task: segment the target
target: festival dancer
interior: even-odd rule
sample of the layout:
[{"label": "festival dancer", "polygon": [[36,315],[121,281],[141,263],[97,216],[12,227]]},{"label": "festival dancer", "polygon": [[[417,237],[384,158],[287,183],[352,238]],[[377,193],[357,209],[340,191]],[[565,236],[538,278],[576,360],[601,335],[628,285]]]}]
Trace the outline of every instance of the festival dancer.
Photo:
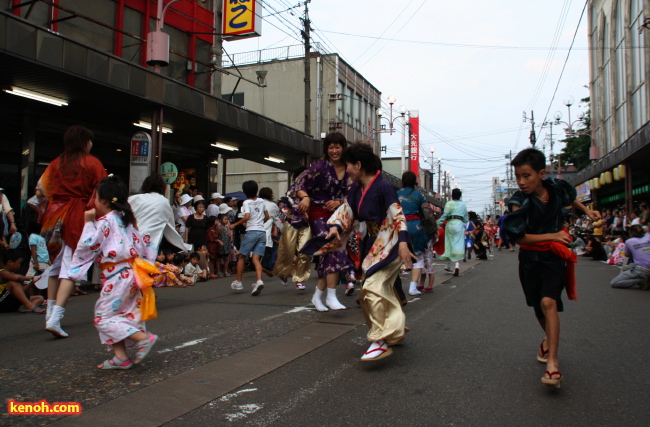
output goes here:
[{"label": "festival dancer", "polygon": [[[132,368],[134,364],[140,363],[159,338],[155,335],[147,332],[141,311],[141,303],[143,295],[139,286],[142,279],[153,281],[148,275],[159,273],[153,264],[156,258],[156,253],[150,246],[150,236],[141,234],[135,227],[135,217],[128,202],[128,194],[125,184],[112,174],[100,182],[96,192],[95,204],[96,208],[85,212],[85,225],[72,259],[69,274],[71,279],[77,281],[84,280],[88,270],[95,261],[99,261],[102,272],[102,290],[94,310],[94,323],[99,333],[101,342],[114,351],[114,357],[97,366],[99,369],[122,370]],[[133,362],[129,357],[125,348],[136,345],[137,352]]]},{"label": "festival dancer", "polygon": [[407,330],[405,326],[405,316],[393,286],[402,264],[410,268],[415,257],[408,248],[408,234],[406,221],[394,189],[390,183],[382,179],[376,157],[368,144],[356,143],[344,151],[343,156],[349,176],[355,183],[351,188],[346,201],[331,217],[327,223],[329,231],[325,237],[313,239],[305,245],[302,252],[319,254],[337,250],[344,247],[350,234],[354,229],[353,224],[355,220],[366,222],[367,232],[362,245],[362,268],[364,275],[359,301],[369,329],[367,337],[371,345],[361,358],[362,362],[384,358],[392,354],[391,346],[402,341]]},{"label": "festival dancer", "polygon": [[[291,276],[297,290],[305,290],[304,282],[309,279],[311,271],[311,258],[304,254],[298,252],[301,247],[311,238],[311,230],[306,220],[300,215],[296,213],[297,203],[292,199],[290,195],[295,193],[295,186],[292,184],[285,198],[288,210],[286,211],[287,215],[281,234],[278,250],[278,254],[273,271],[274,275],[279,277],[283,286],[287,286],[288,277]],[[293,177],[294,181],[307,169],[302,166],[293,171]]]},{"label": "festival dancer", "polygon": [[546,336],[541,342],[537,358],[541,362],[546,364],[546,370],[541,380],[543,384],[560,388],[563,378],[559,370],[558,353],[560,326],[558,312],[564,311],[561,296],[562,291],[566,285],[568,299],[576,299],[574,270],[573,265],[577,260],[576,255],[565,245],[571,242],[569,234],[563,226],[562,207],[569,205],[582,210],[593,219],[598,218],[598,214],[588,209],[580,202],[576,200],[576,190],[572,185],[561,179],[545,178],[546,159],[543,153],[530,147],[520,152],[511,162],[520,191],[515,192],[509,200],[510,213],[504,222],[503,227],[510,240],[520,245],[519,258],[519,276],[528,306],[534,307],[535,315]]},{"label": "festival dancer", "polygon": [[426,200],[422,194],[416,190],[417,182],[417,178],[415,173],[411,171],[405,171],[402,176],[402,182],[403,188],[398,191],[399,202],[402,207],[407,223],[408,232],[413,252],[417,259],[411,271],[411,279],[408,293],[413,296],[421,294],[418,283],[420,278],[421,271],[424,266],[424,252],[427,246],[427,238],[421,223],[424,218],[424,208],[427,204]]},{"label": "festival dancer", "polygon": [[48,202],[43,219],[41,235],[46,238],[50,255],[54,261],[49,271],[47,297],[46,329],[59,339],[69,336],[61,327],[60,321],[64,316],[66,305],[76,284],[67,276],[73,253],[83,229],[84,210],[92,206],[94,202],[92,195],[99,181],[106,176],[106,170],[100,161],[89,153],[93,145],[93,132],[82,126],[76,125],[69,128],[64,135],[64,152],[50,163],[39,181],[43,194],[47,197]]},{"label": "festival dancer", "polygon": [[459,276],[459,261],[465,258],[465,225],[468,221],[468,212],[464,203],[460,201],[462,194],[461,189],[455,188],[452,191],[452,200],[445,204],[444,212],[438,221],[439,226],[446,220],[448,221],[445,227],[445,253],[439,258],[446,262],[445,271],[451,271],[451,262],[455,262],[455,267],[453,271],[453,276]]},{"label": "festival dancer", "polygon": [[[295,215],[295,220],[299,220],[299,215],[307,214],[313,238],[322,238],[328,234],[327,221],[334,211],[342,205],[348,190],[349,181],[345,163],[341,159],[342,152],[347,146],[347,142],[344,136],[339,132],[328,134],[323,143],[324,159],[309,168],[299,176],[294,184],[294,192],[289,196],[295,199],[300,198]],[[328,253],[320,257],[317,266],[317,272],[319,278],[312,302],[318,311],[339,310],[347,309],[344,305],[340,303],[336,295],[336,286],[339,281],[339,272],[348,270],[354,266],[344,249]],[[322,301],[322,294],[327,289],[325,305]]]}]

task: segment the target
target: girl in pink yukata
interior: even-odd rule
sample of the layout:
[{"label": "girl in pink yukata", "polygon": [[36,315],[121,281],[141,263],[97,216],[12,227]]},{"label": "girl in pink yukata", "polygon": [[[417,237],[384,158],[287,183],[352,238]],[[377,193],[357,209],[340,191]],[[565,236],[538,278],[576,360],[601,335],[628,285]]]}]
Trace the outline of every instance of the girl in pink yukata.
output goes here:
[{"label": "girl in pink yukata", "polygon": [[[85,279],[87,271],[96,260],[100,265],[102,285],[101,294],[95,306],[94,323],[99,333],[101,342],[114,351],[114,357],[99,364],[98,369],[129,369],[143,360],[157,340],[157,336],[147,332],[141,317],[140,306],[142,294],[135,280],[135,276],[142,273],[134,261],[139,257],[153,264],[156,258],[156,253],[150,246],[150,236],[140,234],[135,227],[135,219],[127,200],[128,194],[125,186],[115,175],[110,175],[99,183],[96,191],[95,208],[85,212],[84,217],[85,223],[82,234],[74,254],[69,272],[71,280],[80,281]],[[133,361],[129,358],[125,348],[136,345],[136,355]]]}]

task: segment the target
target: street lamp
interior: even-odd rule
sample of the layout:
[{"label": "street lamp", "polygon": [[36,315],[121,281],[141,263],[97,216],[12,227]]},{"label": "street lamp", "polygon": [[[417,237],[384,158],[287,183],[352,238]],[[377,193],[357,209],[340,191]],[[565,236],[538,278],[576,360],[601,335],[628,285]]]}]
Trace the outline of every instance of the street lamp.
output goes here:
[{"label": "street lamp", "polygon": [[[397,111],[400,114],[393,116],[394,107],[393,107],[397,100],[392,94],[386,98],[390,106],[388,112],[381,108],[376,109],[376,114],[379,120],[380,125],[379,129],[373,129],[375,133],[387,133],[391,136],[396,131],[395,122],[398,118],[402,117],[403,132],[401,146],[401,173],[403,174],[405,167],[405,142],[406,128],[407,124],[405,118],[408,111],[407,107],[403,105],[400,106]],[[385,124],[381,124],[381,120],[385,120],[388,124],[388,128]],[[370,140],[370,135],[368,135],[368,139]],[[388,117],[386,117],[387,113]]]},{"label": "street lamp", "polygon": [[556,125],[562,124],[566,124],[566,132],[567,136],[572,137],[583,135],[590,135],[590,131],[575,131],[573,127],[577,123],[581,123],[586,124],[585,117],[586,119],[586,115],[582,110],[578,114],[578,119],[572,122],[571,119],[571,112],[570,108],[574,103],[574,98],[571,96],[569,96],[562,101],[566,105],[568,113],[568,121],[563,121],[561,120],[563,116],[562,112],[556,111],[554,115]]}]

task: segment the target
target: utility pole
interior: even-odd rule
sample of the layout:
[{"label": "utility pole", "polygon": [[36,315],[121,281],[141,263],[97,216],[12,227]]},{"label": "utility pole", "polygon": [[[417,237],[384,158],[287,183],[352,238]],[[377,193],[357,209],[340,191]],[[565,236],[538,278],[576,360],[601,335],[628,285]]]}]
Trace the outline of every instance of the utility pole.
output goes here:
[{"label": "utility pole", "polygon": [[532,146],[535,147],[536,139],[535,128],[534,115],[534,111],[531,110],[531,117],[527,117],[525,110],[523,113],[523,121],[524,123],[528,121],[532,122],[531,123],[531,130],[529,140]]},{"label": "utility pole", "polygon": [[550,145],[549,163],[551,168],[551,172],[554,169],[553,164],[553,147],[554,143],[553,136],[553,126],[554,122],[550,121],[551,122],[544,122],[543,125],[544,126],[548,125],[550,128],[550,134],[546,136],[548,136],[548,138]]},{"label": "utility pole", "polygon": [[308,12],[308,5],[311,0],[306,0],[304,4],[305,8],[304,18],[300,18],[304,26],[304,30],[300,31],[304,40],[305,55],[304,62],[304,71],[305,75],[304,79],[305,87],[305,122],[304,129],[305,133],[311,135],[311,122],[310,97],[311,93],[310,70],[310,22]]}]

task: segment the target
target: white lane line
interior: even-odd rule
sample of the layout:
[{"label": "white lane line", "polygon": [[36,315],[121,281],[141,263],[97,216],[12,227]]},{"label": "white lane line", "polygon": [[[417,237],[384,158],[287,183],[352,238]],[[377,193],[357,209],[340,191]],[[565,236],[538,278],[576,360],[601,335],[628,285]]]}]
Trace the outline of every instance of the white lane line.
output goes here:
[{"label": "white lane line", "polygon": [[295,308],[285,312],[284,314],[296,313],[298,312],[307,311],[311,311],[315,310],[315,307],[310,307],[303,306],[299,307],[295,307]]},{"label": "white lane line", "polygon": [[[173,351],[181,349],[187,347],[199,344],[204,341],[224,334],[221,332],[209,337],[197,339],[192,341],[189,341],[180,345],[170,348],[163,349],[158,351],[159,354]],[[311,311],[315,310],[315,307],[306,307],[302,306],[300,307],[296,307],[288,311],[267,317],[260,320],[260,322],[266,322],[276,318],[284,316],[286,314],[296,313],[304,311]]]},{"label": "white lane line", "polygon": [[209,338],[202,338],[200,339],[193,340],[182,344],[174,347],[175,348],[169,348],[158,351],[158,353],[164,353],[169,352],[198,344],[208,339]]}]

